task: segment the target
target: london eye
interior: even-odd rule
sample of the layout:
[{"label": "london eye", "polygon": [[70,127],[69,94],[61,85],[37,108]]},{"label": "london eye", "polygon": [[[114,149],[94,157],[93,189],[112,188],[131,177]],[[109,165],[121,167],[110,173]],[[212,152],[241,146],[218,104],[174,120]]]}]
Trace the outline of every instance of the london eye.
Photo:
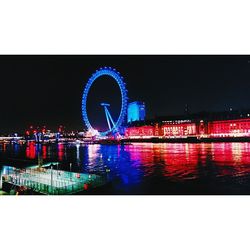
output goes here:
[{"label": "london eye", "polygon": [[[126,115],[127,109],[127,99],[128,101],[126,85],[124,81],[123,82],[123,78],[118,71],[113,68],[109,67],[104,67],[99,69],[94,73],[92,75],[89,79],[84,89],[82,97],[82,114],[83,120],[88,130],[89,131],[93,134],[97,134],[100,136],[106,136],[110,134],[120,133],[119,132],[119,131]],[[107,122],[109,128],[105,131],[97,131],[92,125],[89,120],[87,109],[87,100],[91,86],[95,83],[96,79],[97,79],[103,76],[108,76],[114,79],[118,86],[121,94],[121,106],[119,114],[117,121],[113,119],[109,110],[109,108],[112,108],[109,103],[102,102],[100,104],[103,108]]]}]

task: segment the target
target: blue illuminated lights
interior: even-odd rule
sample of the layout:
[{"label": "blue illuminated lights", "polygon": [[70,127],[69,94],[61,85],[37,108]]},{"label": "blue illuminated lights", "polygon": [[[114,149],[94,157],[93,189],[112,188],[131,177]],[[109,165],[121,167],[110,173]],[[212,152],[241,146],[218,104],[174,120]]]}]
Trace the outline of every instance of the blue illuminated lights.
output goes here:
[{"label": "blue illuminated lights", "polygon": [[112,77],[117,83],[120,89],[121,95],[121,108],[119,116],[116,122],[115,121],[112,127],[110,126],[108,130],[103,132],[99,132],[100,137],[101,136],[105,136],[111,133],[119,132],[119,128],[120,128],[123,122],[127,112],[127,101],[128,99],[127,94],[127,90],[125,86],[126,85],[123,80],[123,77],[114,68],[108,67],[103,67],[98,70],[95,71],[89,79],[87,83],[83,92],[82,101],[82,114],[83,120],[85,124],[89,131],[96,131],[92,126],[89,121],[87,111],[87,99],[89,92],[90,89],[95,80],[100,77],[106,75]]},{"label": "blue illuminated lights", "polygon": [[127,121],[128,123],[136,121],[140,121],[145,120],[145,103],[143,102],[136,101],[128,104],[128,110]]}]

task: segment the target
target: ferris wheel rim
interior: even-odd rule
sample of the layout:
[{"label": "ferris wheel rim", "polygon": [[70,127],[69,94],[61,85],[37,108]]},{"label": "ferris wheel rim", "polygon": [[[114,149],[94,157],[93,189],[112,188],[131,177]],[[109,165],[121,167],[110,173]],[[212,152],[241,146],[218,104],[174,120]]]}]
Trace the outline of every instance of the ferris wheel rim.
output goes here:
[{"label": "ferris wheel rim", "polygon": [[91,124],[88,117],[87,110],[87,98],[91,87],[98,78],[106,75],[111,77],[115,80],[119,87],[121,95],[121,107],[119,115],[117,120],[112,128],[107,130],[103,132],[98,133],[102,136],[106,136],[106,135],[115,131],[119,129],[125,117],[127,108],[127,98],[128,100],[127,93],[126,84],[123,80],[123,78],[117,70],[113,68],[109,67],[104,67],[96,70],[88,80],[88,81],[84,89],[82,97],[82,114],[83,120],[88,130],[93,131],[95,130],[93,126]]}]

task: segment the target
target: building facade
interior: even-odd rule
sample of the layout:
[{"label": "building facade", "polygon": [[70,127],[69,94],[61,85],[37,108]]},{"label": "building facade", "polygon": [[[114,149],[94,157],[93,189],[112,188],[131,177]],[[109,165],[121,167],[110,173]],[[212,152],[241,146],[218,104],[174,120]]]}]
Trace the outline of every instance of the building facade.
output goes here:
[{"label": "building facade", "polygon": [[127,117],[127,122],[130,123],[136,121],[144,121],[145,119],[146,114],[145,107],[145,102],[135,101],[128,104]]},{"label": "building facade", "polygon": [[175,120],[163,121],[160,123],[151,124],[151,125],[134,126],[126,128],[125,137],[130,138],[146,138],[150,137],[159,138],[189,138],[193,137],[200,138],[236,138],[234,137],[250,138],[250,121],[249,117],[244,119],[235,119],[207,121],[201,120],[197,121],[191,120]]}]

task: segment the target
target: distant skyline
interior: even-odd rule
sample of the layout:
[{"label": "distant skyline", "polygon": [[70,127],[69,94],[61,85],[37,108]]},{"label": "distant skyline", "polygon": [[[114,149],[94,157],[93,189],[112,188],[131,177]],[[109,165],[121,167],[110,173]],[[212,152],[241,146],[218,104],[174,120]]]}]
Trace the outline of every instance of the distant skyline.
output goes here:
[{"label": "distant skyline", "polygon": [[[147,119],[156,116],[185,114],[185,104],[188,104],[190,113],[205,111],[220,111],[232,109],[250,108],[250,56],[126,56],[122,55],[112,56],[65,56],[54,56],[50,55],[44,56],[33,56],[0,56],[0,67],[1,105],[0,114],[1,118],[0,133],[11,132],[22,132],[30,125],[46,125],[53,130],[61,124],[65,125],[67,129],[81,130],[84,126],[81,113],[81,100],[84,87],[92,73],[97,69],[104,66],[111,66],[119,71],[127,84],[129,101],[145,101]],[[101,127],[105,120],[104,114],[99,104],[102,100],[112,103],[110,110],[115,117],[119,110],[119,90],[112,79],[104,77],[97,80],[90,92],[89,99],[89,106],[90,118],[96,126]]]}]

